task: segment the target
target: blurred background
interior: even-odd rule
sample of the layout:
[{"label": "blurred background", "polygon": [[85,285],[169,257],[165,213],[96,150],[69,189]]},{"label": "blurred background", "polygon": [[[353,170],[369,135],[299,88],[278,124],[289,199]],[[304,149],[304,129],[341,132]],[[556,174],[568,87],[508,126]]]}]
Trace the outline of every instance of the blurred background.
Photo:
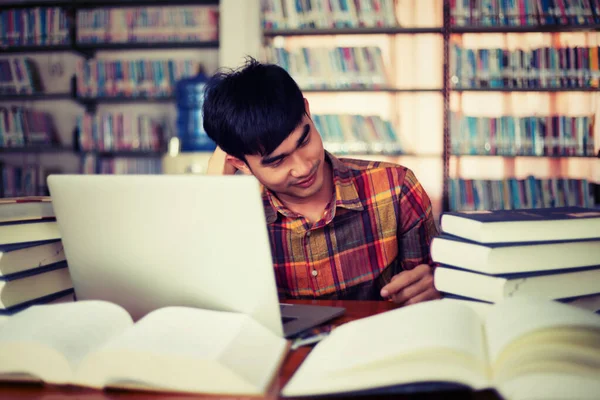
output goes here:
[{"label": "blurred background", "polygon": [[46,194],[45,177],[51,173],[130,173],[203,174],[214,145],[202,131],[201,103],[204,82],[219,68],[237,68],[247,55],[285,67],[304,90],[327,149],[338,155],[396,162],[412,169],[432,199],[435,211],[546,207],[564,205],[599,206],[600,132],[598,121],[600,110],[600,0],[232,0],[26,1],[2,0],[0,16],[0,197]]}]

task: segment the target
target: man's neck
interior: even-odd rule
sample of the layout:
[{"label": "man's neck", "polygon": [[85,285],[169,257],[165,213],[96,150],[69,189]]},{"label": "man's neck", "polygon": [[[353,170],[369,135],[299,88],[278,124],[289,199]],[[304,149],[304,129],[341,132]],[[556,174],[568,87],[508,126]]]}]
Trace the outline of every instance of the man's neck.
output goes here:
[{"label": "man's neck", "polygon": [[322,218],[325,208],[332,198],[333,192],[333,178],[332,167],[329,162],[325,159],[324,168],[324,182],[321,190],[309,198],[298,198],[278,197],[281,202],[290,210],[307,218],[311,223],[315,223]]}]

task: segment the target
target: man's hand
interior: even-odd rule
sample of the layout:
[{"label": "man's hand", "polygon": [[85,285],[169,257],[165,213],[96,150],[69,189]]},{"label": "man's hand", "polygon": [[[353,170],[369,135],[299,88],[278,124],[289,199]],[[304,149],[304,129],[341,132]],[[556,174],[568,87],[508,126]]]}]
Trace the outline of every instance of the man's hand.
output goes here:
[{"label": "man's hand", "polygon": [[227,155],[221,148],[217,147],[212,155],[209,160],[206,175],[233,175],[237,170],[227,159]]},{"label": "man's hand", "polygon": [[440,293],[435,289],[434,284],[432,267],[425,264],[421,264],[410,270],[403,271],[392,277],[392,281],[381,289],[381,296],[391,300],[400,305],[407,305],[414,304],[419,302],[441,298]]}]

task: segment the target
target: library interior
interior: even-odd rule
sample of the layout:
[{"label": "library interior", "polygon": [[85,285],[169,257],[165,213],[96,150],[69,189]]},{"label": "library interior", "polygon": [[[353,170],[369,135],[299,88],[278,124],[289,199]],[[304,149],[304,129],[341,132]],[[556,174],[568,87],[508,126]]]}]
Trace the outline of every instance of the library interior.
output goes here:
[{"label": "library interior", "polygon": [[[600,393],[600,0],[0,0],[0,398],[224,398],[301,398],[348,395],[368,398],[595,399]],[[433,286],[443,299],[402,307],[384,299],[377,301],[297,296],[290,304],[343,308],[344,314],[292,338],[264,326],[261,311],[220,298],[213,309],[241,312],[247,319],[161,308],[144,325],[132,320],[128,309],[77,301],[78,287],[71,260],[84,236],[51,192],[59,193],[61,176],[98,178],[117,175],[131,178],[132,188],[139,176],[207,177],[216,145],[204,130],[202,109],[206,84],[215,73],[241,68],[249,58],[282,67],[294,79],[310,106],[310,117],[326,151],[339,159],[357,159],[399,165],[412,171],[429,198],[437,236],[427,239]],[[306,254],[306,277],[285,271],[288,280],[319,282],[326,274],[311,262]],[[295,261],[268,274],[266,290],[281,293],[281,269],[296,269]],[[97,332],[95,338],[48,339],[41,331],[64,335],[68,332]],[[269,243],[263,225],[256,240]],[[338,290],[345,271],[332,278]],[[92,195],[81,193],[82,211]],[[179,348],[167,345],[166,340],[179,341]],[[165,333],[169,327],[178,333],[172,337]]]}]

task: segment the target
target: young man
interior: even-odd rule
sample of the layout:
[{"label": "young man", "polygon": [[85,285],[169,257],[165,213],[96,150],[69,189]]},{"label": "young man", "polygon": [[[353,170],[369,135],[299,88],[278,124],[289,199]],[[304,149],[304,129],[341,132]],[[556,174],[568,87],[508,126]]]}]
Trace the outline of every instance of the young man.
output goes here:
[{"label": "young man", "polygon": [[324,150],[321,138],[312,121],[308,103],[295,82],[284,69],[275,65],[261,64],[251,58],[242,69],[215,75],[207,86],[203,110],[205,131],[219,145],[209,164],[209,173],[233,173],[237,170],[254,175],[263,185],[263,200],[270,238],[277,285],[281,298],[322,298],[368,300],[390,299],[399,304],[410,304],[441,297],[433,285],[431,261],[429,250],[431,240],[437,233],[432,214],[430,200],[412,172],[396,164],[337,158]]}]

